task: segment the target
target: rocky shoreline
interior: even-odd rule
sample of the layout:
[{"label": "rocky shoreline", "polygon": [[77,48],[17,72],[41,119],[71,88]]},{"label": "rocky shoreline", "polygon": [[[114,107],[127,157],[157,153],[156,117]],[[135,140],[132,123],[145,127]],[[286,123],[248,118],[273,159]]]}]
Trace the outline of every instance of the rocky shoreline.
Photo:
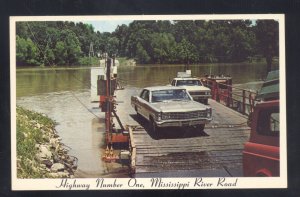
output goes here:
[{"label": "rocky shoreline", "polygon": [[60,138],[55,129],[55,122],[53,121],[44,114],[40,114],[17,106],[17,178],[73,178],[77,167],[77,158],[68,154],[69,148],[62,143]]}]

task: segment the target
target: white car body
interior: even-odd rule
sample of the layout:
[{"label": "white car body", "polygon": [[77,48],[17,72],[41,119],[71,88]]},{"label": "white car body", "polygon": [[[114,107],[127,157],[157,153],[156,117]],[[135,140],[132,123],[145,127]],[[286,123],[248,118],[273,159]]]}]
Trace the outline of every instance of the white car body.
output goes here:
[{"label": "white car body", "polygon": [[195,101],[198,101],[205,104],[208,104],[208,98],[211,98],[211,90],[203,85],[200,79],[193,77],[177,77],[172,80],[171,85],[174,86],[185,88],[189,93]]},{"label": "white car body", "polygon": [[[163,86],[157,86],[153,87],[144,88],[141,92],[139,96],[131,96],[131,104],[137,113],[137,114],[142,116],[150,122],[155,123],[154,127],[168,127],[173,126],[177,127],[188,126],[199,126],[203,129],[205,124],[209,123],[212,119],[212,112],[211,107],[202,104],[198,102],[194,101],[187,91],[183,87]],[[177,99],[180,97],[173,98],[165,98],[170,96],[174,92],[178,92],[183,95],[181,99]]]}]

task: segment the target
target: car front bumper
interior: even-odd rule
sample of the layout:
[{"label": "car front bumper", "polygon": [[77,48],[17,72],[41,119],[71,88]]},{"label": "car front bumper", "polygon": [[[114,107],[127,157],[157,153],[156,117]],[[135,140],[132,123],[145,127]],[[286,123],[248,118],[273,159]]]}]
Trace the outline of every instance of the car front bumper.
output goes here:
[{"label": "car front bumper", "polygon": [[206,99],[211,98],[211,95],[191,95],[194,100],[202,100]]},{"label": "car front bumper", "polygon": [[213,119],[211,118],[209,119],[195,119],[179,120],[172,120],[156,121],[157,128],[158,127],[185,127],[198,125],[203,124],[207,124]]}]

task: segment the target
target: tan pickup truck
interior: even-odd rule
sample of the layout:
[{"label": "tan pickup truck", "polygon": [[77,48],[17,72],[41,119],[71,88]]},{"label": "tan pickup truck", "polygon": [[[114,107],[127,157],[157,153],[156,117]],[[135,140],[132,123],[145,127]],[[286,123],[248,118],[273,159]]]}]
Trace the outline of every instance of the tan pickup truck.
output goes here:
[{"label": "tan pickup truck", "polygon": [[[190,75],[183,75],[179,74],[181,73],[180,71],[177,75],[177,77],[172,80],[171,85],[181,87],[186,89],[195,101],[198,101],[202,103],[207,105],[208,103],[208,98],[211,98],[211,90],[203,85],[199,78],[193,77],[188,76]],[[184,73],[186,72],[181,72]]]}]

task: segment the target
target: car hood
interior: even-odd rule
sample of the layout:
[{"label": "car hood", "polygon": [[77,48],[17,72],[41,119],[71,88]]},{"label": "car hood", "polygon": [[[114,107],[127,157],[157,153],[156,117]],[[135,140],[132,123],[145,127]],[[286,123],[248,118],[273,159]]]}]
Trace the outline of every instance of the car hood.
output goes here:
[{"label": "car hood", "polygon": [[210,93],[210,89],[204,86],[179,86],[184,88],[188,91],[209,91]]},{"label": "car hood", "polygon": [[208,107],[200,103],[193,101],[164,101],[166,102],[161,102],[153,103],[152,106],[156,108],[158,111],[165,112],[184,112],[200,110],[206,110],[207,108]]}]

